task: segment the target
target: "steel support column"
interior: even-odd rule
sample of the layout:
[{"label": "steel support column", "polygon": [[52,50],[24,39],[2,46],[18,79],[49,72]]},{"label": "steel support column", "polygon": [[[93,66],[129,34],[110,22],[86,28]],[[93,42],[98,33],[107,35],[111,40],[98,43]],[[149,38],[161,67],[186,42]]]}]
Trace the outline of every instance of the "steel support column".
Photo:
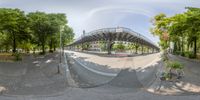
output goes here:
[{"label": "steel support column", "polygon": [[112,45],[112,41],[110,40],[108,40],[107,43],[107,48],[108,54],[111,54]]},{"label": "steel support column", "polygon": [[144,49],[142,44],[142,55],[143,53],[143,49]]}]

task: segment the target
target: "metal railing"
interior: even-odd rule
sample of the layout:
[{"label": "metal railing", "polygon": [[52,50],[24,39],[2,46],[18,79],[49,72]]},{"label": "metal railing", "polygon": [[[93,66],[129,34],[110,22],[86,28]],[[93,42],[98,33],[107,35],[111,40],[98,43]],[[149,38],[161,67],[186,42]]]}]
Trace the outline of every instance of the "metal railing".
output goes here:
[{"label": "metal railing", "polygon": [[121,29],[122,31],[123,32],[131,34],[136,37],[142,40],[147,42],[156,47],[157,47],[152,41],[143,35],[131,30],[131,29],[123,27],[117,27],[115,28],[104,28],[96,30],[86,33],[85,34],[84,36],[83,35],[78,38],[77,38],[75,42],[82,39],[83,37],[87,37],[90,36],[95,35],[101,33],[116,33],[117,31],[117,29]]}]

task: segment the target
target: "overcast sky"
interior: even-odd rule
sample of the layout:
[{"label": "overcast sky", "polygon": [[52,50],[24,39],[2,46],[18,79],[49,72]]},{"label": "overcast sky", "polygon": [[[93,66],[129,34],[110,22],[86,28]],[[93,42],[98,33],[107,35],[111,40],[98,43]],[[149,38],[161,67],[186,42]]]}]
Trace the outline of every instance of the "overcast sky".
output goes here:
[{"label": "overcast sky", "polygon": [[157,37],[155,37],[149,32],[149,28],[151,27],[150,19],[157,14],[162,13],[168,14],[166,15],[170,16],[175,15],[175,14],[184,12],[185,10],[184,8],[189,6],[196,7],[200,7],[200,0],[0,0],[0,7],[13,8],[20,8],[20,9],[25,11],[26,12],[32,12],[37,10],[40,11],[44,11],[50,13],[54,12],[57,13],[66,13],[68,21],[68,25],[69,25],[73,28],[75,35],[76,33],[76,38],[80,36],[81,35],[83,30],[87,32],[101,28],[112,27],[119,27],[117,26],[125,27],[129,28],[147,37],[155,43],[159,41]]}]

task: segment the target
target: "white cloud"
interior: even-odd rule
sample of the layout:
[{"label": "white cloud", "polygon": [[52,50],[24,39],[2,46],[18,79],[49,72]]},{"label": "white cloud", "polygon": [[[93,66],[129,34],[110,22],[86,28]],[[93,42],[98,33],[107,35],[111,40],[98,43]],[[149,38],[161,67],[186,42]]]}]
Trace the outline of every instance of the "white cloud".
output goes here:
[{"label": "white cloud", "polygon": [[88,16],[87,19],[91,18],[92,16],[100,12],[110,11],[111,12],[116,12],[114,11],[120,12],[135,13],[137,13],[142,14],[146,16],[151,17],[154,15],[154,10],[150,8],[143,7],[139,6],[141,7],[133,6],[135,7],[129,6],[130,7],[124,6],[105,6],[103,7],[95,8],[88,12]]}]

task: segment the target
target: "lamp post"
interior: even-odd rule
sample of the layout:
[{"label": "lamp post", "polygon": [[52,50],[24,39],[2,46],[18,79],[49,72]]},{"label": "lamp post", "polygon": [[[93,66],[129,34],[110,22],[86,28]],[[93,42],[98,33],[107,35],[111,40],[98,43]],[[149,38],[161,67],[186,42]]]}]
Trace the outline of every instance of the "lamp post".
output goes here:
[{"label": "lamp post", "polygon": [[57,68],[57,72],[59,75],[60,71],[60,67],[62,63],[62,35],[61,34],[63,27],[64,26],[60,26],[60,59],[59,64]]}]

